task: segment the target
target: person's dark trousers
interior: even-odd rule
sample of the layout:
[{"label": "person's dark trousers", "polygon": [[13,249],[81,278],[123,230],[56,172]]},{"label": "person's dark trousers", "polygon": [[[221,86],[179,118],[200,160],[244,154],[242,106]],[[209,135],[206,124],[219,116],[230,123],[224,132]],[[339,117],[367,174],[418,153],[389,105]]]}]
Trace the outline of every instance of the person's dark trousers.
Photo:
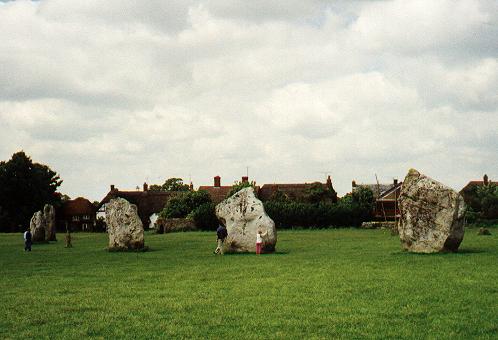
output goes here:
[{"label": "person's dark trousers", "polygon": [[25,251],[31,251],[31,242],[29,241],[25,241]]}]

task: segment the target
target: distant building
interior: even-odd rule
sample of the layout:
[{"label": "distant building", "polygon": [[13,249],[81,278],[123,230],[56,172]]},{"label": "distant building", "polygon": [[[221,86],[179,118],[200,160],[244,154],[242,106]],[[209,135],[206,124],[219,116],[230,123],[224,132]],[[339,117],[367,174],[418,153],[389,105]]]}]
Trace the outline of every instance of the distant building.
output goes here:
[{"label": "distant building", "polygon": [[56,214],[57,226],[60,231],[65,231],[67,227],[71,231],[94,231],[96,223],[96,213],[97,209],[89,200],[82,197],[77,198],[72,200],[68,200],[62,203],[61,207],[57,210]]},{"label": "distant building", "polygon": [[179,194],[181,192],[171,191],[162,191],[148,190],[148,186],[146,182],[143,185],[143,191],[136,190],[134,191],[124,191],[120,190],[113,185],[110,186],[110,190],[107,194],[101,201],[98,206],[98,211],[105,211],[105,204],[110,202],[111,199],[119,197],[125,199],[129,202],[136,205],[138,214],[143,224],[144,228],[148,228],[150,224],[150,218],[155,214],[159,214],[171,198]]},{"label": "distant building", "polygon": [[[221,177],[219,176],[215,176],[214,179],[214,185],[212,186],[200,186],[198,190],[202,190],[207,191],[213,203],[217,204],[224,200],[230,191],[232,187],[232,185],[228,186],[221,186]],[[242,180],[244,181],[248,181],[248,177],[243,177]]]},{"label": "distant building", "polygon": [[460,193],[463,197],[466,204],[471,207],[475,210],[480,210],[480,203],[477,196],[477,187],[487,186],[491,184],[498,185],[498,182],[494,181],[494,182],[489,180],[486,174],[483,176],[483,180],[473,180],[471,181],[461,189]]},{"label": "distant building", "polygon": [[308,194],[310,189],[317,183],[321,184],[325,190],[331,190],[335,192],[333,188],[332,181],[330,176],[328,176],[326,183],[321,183],[317,182],[313,183],[301,183],[279,184],[264,184],[260,189],[258,193],[259,197],[262,201],[267,201],[271,199],[278,192],[283,194],[291,200],[301,200]]},{"label": "distant building", "polygon": [[353,179],[352,184],[352,193],[359,187],[365,187],[371,189],[375,200],[374,215],[375,219],[380,220],[394,220],[400,217],[399,202],[400,193],[402,188],[402,182],[398,182],[395,178],[391,184],[358,184]]}]

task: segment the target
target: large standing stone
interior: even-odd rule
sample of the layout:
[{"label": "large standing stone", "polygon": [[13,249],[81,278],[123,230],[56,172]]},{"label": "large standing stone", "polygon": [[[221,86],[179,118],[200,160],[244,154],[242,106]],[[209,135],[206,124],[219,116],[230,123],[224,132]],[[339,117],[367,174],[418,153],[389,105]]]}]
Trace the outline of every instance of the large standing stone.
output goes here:
[{"label": "large standing stone", "polygon": [[255,252],[256,235],[259,230],[266,234],[263,238],[264,243],[262,248],[263,252],[274,252],[277,239],[277,235],[275,225],[273,221],[265,212],[263,204],[255,195],[252,186],[241,190],[216,206],[216,216],[226,224],[228,235],[225,245],[226,252]]},{"label": "large standing stone", "polygon": [[56,241],[56,233],[55,214],[55,210],[53,206],[49,204],[45,204],[43,211],[43,214],[45,222],[45,228],[46,228],[45,232],[46,240],[49,241]]},{"label": "large standing stone", "polygon": [[30,229],[32,236],[32,240],[34,243],[41,242],[56,241],[55,210],[53,206],[49,204],[45,204],[43,210],[38,211],[34,213],[31,219],[30,224]]},{"label": "large standing stone", "polygon": [[403,248],[412,252],[430,253],[444,251],[457,251],[464,235],[464,218],[465,206],[462,196],[450,188],[420,173],[414,169],[410,169],[404,181],[400,196],[400,204],[401,217],[398,229]]},{"label": "large standing stone", "polygon": [[30,231],[32,235],[32,242],[35,243],[46,242],[46,227],[44,218],[43,213],[42,211],[38,211],[33,214],[33,215],[30,221]]},{"label": "large standing stone", "polygon": [[131,204],[126,200],[122,198],[111,199],[106,206],[106,220],[109,237],[109,250],[136,250],[144,248],[144,230],[143,225],[138,215],[136,205]]}]

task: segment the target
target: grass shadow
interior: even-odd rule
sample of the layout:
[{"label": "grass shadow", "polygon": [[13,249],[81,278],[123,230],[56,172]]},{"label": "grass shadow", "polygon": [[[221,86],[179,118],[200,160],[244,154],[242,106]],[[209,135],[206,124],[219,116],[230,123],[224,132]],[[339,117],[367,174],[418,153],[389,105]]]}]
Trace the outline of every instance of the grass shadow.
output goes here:
[{"label": "grass shadow", "polygon": [[457,255],[474,254],[483,253],[487,252],[487,251],[483,249],[473,248],[463,248],[465,249],[460,249],[456,252],[447,251],[431,253],[423,253],[411,252],[402,250],[394,252],[391,252],[390,255],[395,256],[434,256],[438,257],[440,256]]}]

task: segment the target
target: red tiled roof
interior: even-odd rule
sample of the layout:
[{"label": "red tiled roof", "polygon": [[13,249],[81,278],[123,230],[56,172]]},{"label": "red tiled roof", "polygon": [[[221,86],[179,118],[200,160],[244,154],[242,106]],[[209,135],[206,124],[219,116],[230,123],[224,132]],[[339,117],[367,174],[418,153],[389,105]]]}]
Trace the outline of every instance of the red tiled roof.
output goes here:
[{"label": "red tiled roof", "polygon": [[[468,184],[463,187],[460,191],[461,192],[466,190],[473,186],[480,186],[484,185],[484,181],[482,180],[471,180],[473,181],[469,181]],[[498,182],[494,181],[488,181],[489,184],[493,184],[498,185]]]},{"label": "red tiled roof", "polygon": [[201,186],[200,185],[199,190],[203,190],[207,192],[210,196],[213,203],[217,204],[223,201],[231,190],[232,186],[221,186],[217,187],[211,186]]},{"label": "red tiled roof", "polygon": [[96,208],[89,200],[82,197],[75,198],[77,199],[65,201],[62,205],[62,211],[65,216],[86,215],[92,215],[96,213]]}]

